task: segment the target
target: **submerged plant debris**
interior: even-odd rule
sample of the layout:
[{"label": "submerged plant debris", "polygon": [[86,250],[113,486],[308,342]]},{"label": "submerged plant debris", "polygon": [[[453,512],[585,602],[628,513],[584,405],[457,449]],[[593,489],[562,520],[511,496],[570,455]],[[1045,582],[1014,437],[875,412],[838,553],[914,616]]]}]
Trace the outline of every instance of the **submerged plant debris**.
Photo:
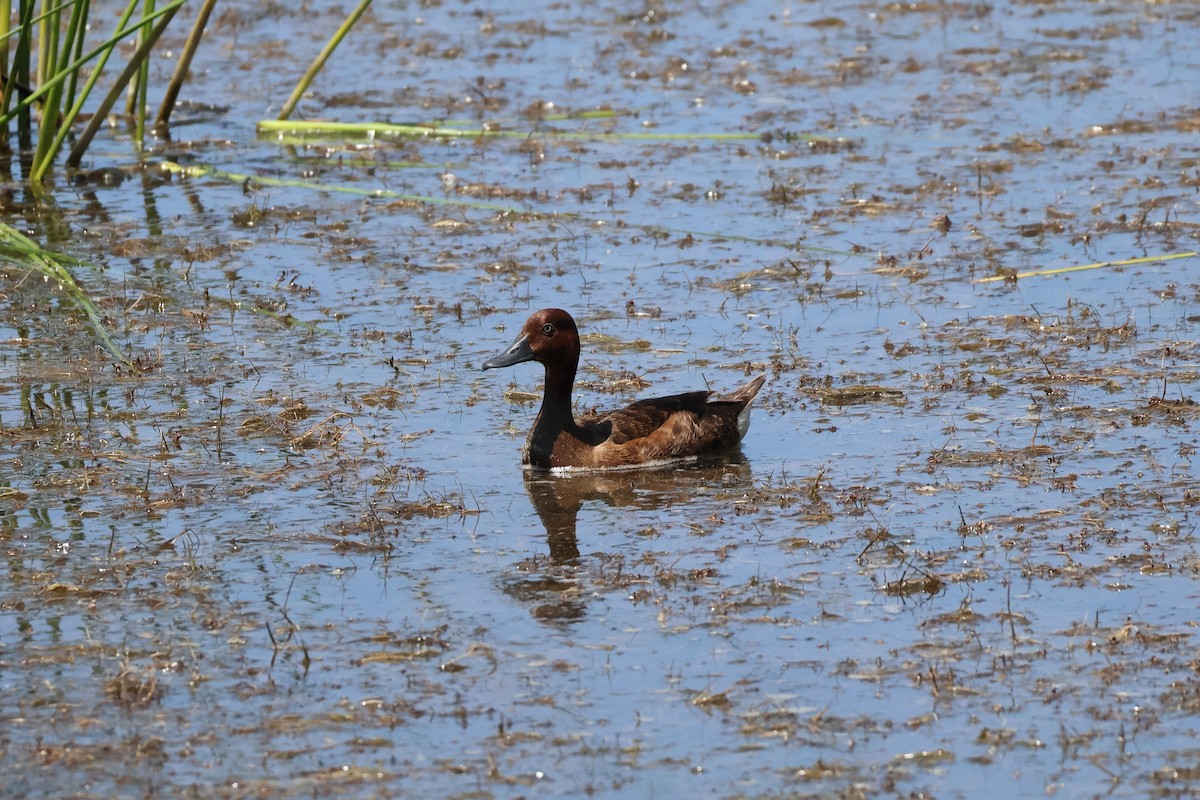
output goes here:
[{"label": "submerged plant debris", "polygon": [[[1200,564],[1195,533],[1198,366],[1200,119],[1185,88],[1200,72],[1200,8],[1193,3],[876,4],[700,3],[685,7],[461,2],[373,5],[296,110],[319,131],[256,134],[346,10],[256,3],[217,8],[168,140],[137,156],[120,126],[92,148],[91,173],[125,179],[61,181],[52,203],[8,182],[4,221],[47,250],[65,254],[94,314],[63,283],[20,263],[0,262],[0,760],[11,797],[613,797],[978,796],[981,785],[1007,796],[1196,797]],[[721,392],[767,372],[742,454],[671,469],[562,477],[521,472],[520,449],[541,395],[537,368],[479,372],[533,308],[567,307],[585,334],[577,401],[581,411],[705,386]],[[439,128],[438,136],[333,134],[323,120]],[[119,364],[93,333],[98,320],[130,359]]]}]

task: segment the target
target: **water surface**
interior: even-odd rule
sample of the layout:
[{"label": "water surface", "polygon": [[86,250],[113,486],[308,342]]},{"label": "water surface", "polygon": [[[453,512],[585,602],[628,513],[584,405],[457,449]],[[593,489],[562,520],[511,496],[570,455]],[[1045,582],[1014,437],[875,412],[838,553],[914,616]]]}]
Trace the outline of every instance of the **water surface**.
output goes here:
[{"label": "water surface", "polygon": [[[138,157],[119,126],[93,152],[93,164],[129,173],[118,187],[59,187],[50,210],[10,185],[6,220],[95,266],[78,270],[142,372],[115,367],[56,289],[5,267],[0,389],[0,535],[6,566],[0,597],[0,747],[9,796],[548,796],[553,797],[978,795],[1175,796],[1195,794],[1197,548],[1194,531],[1196,257],[1197,243],[1197,8],[1193,3],[819,4],[751,1],[686,5],[395,4],[370,11],[300,106],[304,119],[437,123],[523,135],[443,138],[255,137],[344,12],[263,4],[224,9],[211,26],[171,138]],[[584,332],[580,409],[769,375],[741,454],[675,469],[563,478],[524,474],[517,464],[542,380],[535,365],[480,373],[533,309],[567,307]],[[1037,278],[1016,273],[1113,261],[1131,263]],[[163,172],[166,161],[233,174]]]}]

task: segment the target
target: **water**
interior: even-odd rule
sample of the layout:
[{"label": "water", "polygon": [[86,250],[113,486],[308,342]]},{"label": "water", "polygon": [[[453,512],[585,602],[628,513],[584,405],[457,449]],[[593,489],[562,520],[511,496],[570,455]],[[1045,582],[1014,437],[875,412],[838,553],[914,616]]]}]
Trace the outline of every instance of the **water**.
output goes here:
[{"label": "water", "polygon": [[[1195,252],[1196,120],[1182,89],[1196,82],[1196,14],[1186,4],[890,5],[764,3],[532,8],[468,3],[373,7],[300,106],[303,118],[435,122],[530,133],[517,138],[256,140],[252,123],[270,117],[342,12],[261,5],[227,10],[211,26],[172,136],[138,161],[118,128],[93,151],[94,164],[130,170],[120,187],[56,191],[57,208],[37,210],[16,187],[9,221],[96,266],[76,270],[146,374],[116,371],[53,288],[6,270],[0,388],[0,538],[6,557],[0,608],[0,752],[9,796],[593,796],[974,795],[1193,795],[1197,551],[1193,528],[1195,257],[985,283],[993,274]],[[567,307],[585,336],[577,396],[581,409],[768,375],[742,454],[676,469],[564,478],[524,474],[518,465],[542,378],[534,365],[481,373],[533,309]],[[205,164],[252,180],[159,173],[159,161]],[[753,133],[750,139],[686,139],[699,133]]]}]

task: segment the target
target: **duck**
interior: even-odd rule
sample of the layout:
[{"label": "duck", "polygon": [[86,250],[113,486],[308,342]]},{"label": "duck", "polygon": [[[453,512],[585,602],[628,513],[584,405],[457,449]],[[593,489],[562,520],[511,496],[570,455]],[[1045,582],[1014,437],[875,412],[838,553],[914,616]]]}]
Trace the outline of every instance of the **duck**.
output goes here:
[{"label": "duck", "polygon": [[574,318],[563,309],[549,308],[534,312],[522,326],[519,336],[507,349],[482,363],[483,371],[533,361],[543,364],[545,375],[544,398],[523,450],[522,463],[526,468],[542,470],[605,470],[657,466],[738,448],[749,427],[751,403],[766,380],[762,374],[727,395],[716,397],[707,389],[638,401],[624,408],[601,414],[593,413],[576,418],[572,409],[572,395],[581,352],[579,333]]}]

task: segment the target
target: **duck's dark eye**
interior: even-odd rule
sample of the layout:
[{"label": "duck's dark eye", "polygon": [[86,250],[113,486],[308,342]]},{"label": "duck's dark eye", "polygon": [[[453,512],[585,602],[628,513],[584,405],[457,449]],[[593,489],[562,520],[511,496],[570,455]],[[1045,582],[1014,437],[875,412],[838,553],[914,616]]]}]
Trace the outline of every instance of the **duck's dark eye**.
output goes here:
[{"label": "duck's dark eye", "polygon": [[555,330],[554,326],[550,323],[546,323],[542,328],[543,332],[546,336],[551,336],[554,334]]}]

